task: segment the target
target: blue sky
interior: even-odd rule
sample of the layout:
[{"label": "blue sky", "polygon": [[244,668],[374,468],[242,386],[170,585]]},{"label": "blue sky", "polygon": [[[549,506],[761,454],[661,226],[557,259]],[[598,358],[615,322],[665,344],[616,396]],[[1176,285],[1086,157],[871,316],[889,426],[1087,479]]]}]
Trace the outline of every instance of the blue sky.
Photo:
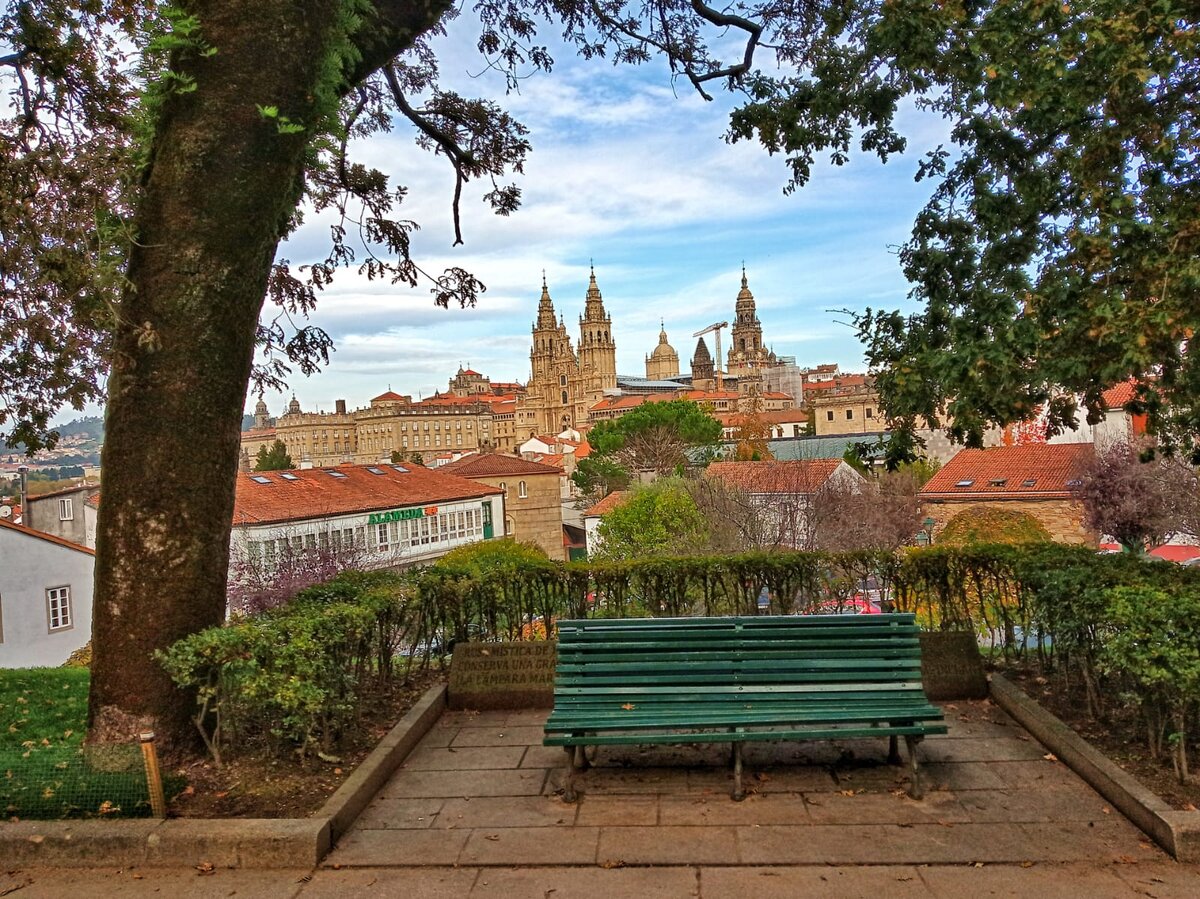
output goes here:
[{"label": "blue sky", "polygon": [[[519,183],[524,193],[521,210],[509,218],[494,217],[478,199],[483,187],[463,193],[464,246],[454,247],[450,213],[453,179],[445,161],[416,150],[407,126],[355,147],[359,160],[377,166],[411,190],[400,214],[422,223],[413,240],[413,257],[427,272],[462,265],[489,287],[476,309],[436,309],[426,284],[415,289],[367,280],[348,270],[323,293],[312,322],[330,332],[337,348],[327,369],[312,378],[296,375],[291,386],[304,409],[330,409],[339,397],[355,408],[386,388],[425,397],[445,384],[461,362],[501,381],[529,378],[529,340],[544,268],[553,300],[575,336],[591,259],[612,321],[620,373],[644,374],[644,355],[655,346],[661,317],[686,371],[695,343],[692,333],[715,321],[731,319],[744,260],[767,340],[779,355],[794,355],[800,365],[837,362],[846,370],[863,370],[862,351],[852,332],[830,309],[907,306],[907,288],[895,256],[929,190],[912,179],[920,154],[945,139],[943,124],[906,109],[900,120],[910,138],[909,151],[886,165],[858,154],[844,167],[819,164],[809,185],[785,197],[786,167],[755,144],[728,145],[723,139],[732,98],[725,94],[707,104],[684,82],[673,88],[665,65],[614,68],[608,61],[580,62],[567,47],[554,48],[554,72],[529,76],[509,97],[499,76],[470,77],[482,69],[469,22],[458,21],[438,44],[444,83],[466,94],[495,98],[529,128],[533,149]],[[318,257],[330,222],[313,215],[280,252],[295,264]],[[267,394],[272,414],[280,413],[287,396]]]}]

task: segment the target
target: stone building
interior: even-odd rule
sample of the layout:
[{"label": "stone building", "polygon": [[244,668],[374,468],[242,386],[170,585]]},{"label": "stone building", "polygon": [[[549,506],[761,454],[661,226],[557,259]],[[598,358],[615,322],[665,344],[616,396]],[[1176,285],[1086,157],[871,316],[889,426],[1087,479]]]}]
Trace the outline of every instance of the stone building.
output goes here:
[{"label": "stone building", "polygon": [[84,508],[87,500],[100,492],[100,485],[84,483],[41,494],[27,496],[24,503],[22,523],[28,528],[57,537],[75,544],[88,546]]},{"label": "stone building", "polygon": [[606,313],[593,269],[590,275],[584,313],[579,319],[580,335],[577,353],[573,347],[563,319],[557,315],[544,278],[537,318],[532,327],[531,374],[524,401],[518,404],[529,413],[528,421],[535,433],[553,433],[585,424],[587,417],[587,410],[604,396],[605,392],[616,390],[616,347],[612,336],[611,317]]},{"label": "stone building", "polygon": [[757,317],[755,300],[748,286],[748,280],[743,266],[741,284],[735,306],[735,319],[732,327],[731,344],[727,354],[727,370],[730,377],[741,378],[757,369],[777,365],[776,355],[764,345],[762,325]]},{"label": "stone building", "polygon": [[566,559],[563,537],[562,490],[564,472],[562,468],[530,461],[517,456],[492,453],[466,455],[437,469],[502,490],[505,502],[504,535],[539,546],[554,560]]},{"label": "stone building", "polygon": [[692,387],[698,390],[714,390],[716,385],[713,358],[703,337],[698,339],[691,363],[691,381]]},{"label": "stone building", "polygon": [[659,343],[650,354],[645,357],[646,374],[647,380],[665,380],[678,377],[680,373],[678,352],[669,344],[664,324],[660,321]]},{"label": "stone building", "polygon": [[816,436],[872,433],[884,429],[886,425],[879,408],[879,398],[877,392],[860,377],[848,379],[845,386],[831,387],[817,391],[806,392],[806,401],[812,414]]},{"label": "stone building", "polygon": [[1040,521],[1057,542],[1095,544],[1098,536],[1084,529],[1081,504],[1071,495],[1094,451],[1090,442],[1058,445],[1038,444],[961,450],[942,467],[919,492],[923,513],[933,520],[933,542],[937,543],[937,535],[955,515],[967,509],[984,506],[1026,513]]}]

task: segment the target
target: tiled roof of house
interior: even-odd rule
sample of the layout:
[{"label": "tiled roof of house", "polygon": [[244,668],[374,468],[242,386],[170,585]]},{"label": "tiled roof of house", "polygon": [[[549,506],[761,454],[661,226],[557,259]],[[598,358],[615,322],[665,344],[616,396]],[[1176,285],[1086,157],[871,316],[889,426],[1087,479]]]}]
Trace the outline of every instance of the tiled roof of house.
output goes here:
[{"label": "tiled roof of house", "polygon": [[[794,408],[783,410],[764,410],[757,413],[758,420],[765,424],[794,423],[802,423],[807,422],[809,413],[801,409]],[[744,419],[743,413],[736,412],[718,413],[714,416],[726,427],[740,427]]]},{"label": "tiled roof of house", "polygon": [[73,550],[94,556],[96,552],[92,549],[57,536],[46,533],[2,519],[0,519],[0,529],[10,530],[20,534],[49,542]]},{"label": "tiled roof of house", "polygon": [[277,433],[275,427],[265,427],[263,428],[253,428],[247,429],[241,432],[241,436],[242,440],[249,439],[264,438],[273,436]]},{"label": "tiled roof of house", "polygon": [[706,477],[718,478],[729,485],[753,494],[807,494],[816,492],[824,485],[842,463],[842,459],[807,459],[786,461],[713,462],[705,470]]},{"label": "tiled roof of house", "polygon": [[434,470],[415,465],[347,465],[332,467],[238,474],[237,478],[234,517],[234,525],[274,523],[454,501],[494,495],[502,491],[445,471],[449,466]]},{"label": "tiled roof of house", "polygon": [[382,394],[371,399],[370,403],[383,402],[403,402],[406,398],[390,390]]},{"label": "tiled roof of house", "polygon": [[564,454],[558,453],[534,453],[530,455],[530,461],[541,464],[553,467],[561,471],[565,470],[564,459]]},{"label": "tiled roof of house", "polygon": [[584,512],[584,517],[601,517],[624,503],[630,495],[628,491],[614,491],[602,499]]},{"label": "tiled roof of house", "polygon": [[989,497],[998,498],[1063,498],[1071,496],[1074,481],[1079,480],[1094,451],[1091,443],[1036,444],[980,449],[963,449],[948,461],[920,491],[921,498]]},{"label": "tiled roof of house", "polygon": [[50,491],[29,495],[27,499],[31,503],[46,499],[65,496],[88,490],[96,491],[99,487],[95,484],[82,484],[82,483]]},{"label": "tiled roof of house", "polygon": [[515,475],[561,474],[561,469],[552,466],[529,461],[517,456],[495,453],[476,453],[468,455],[440,467],[440,471],[451,472],[465,478],[488,477]]},{"label": "tiled roof of house", "polygon": [[826,380],[805,382],[803,389],[805,393],[837,390],[852,387],[864,387],[869,383],[866,375],[845,375]]},{"label": "tiled roof of house", "polygon": [[1119,409],[1136,397],[1136,382],[1130,380],[1113,386],[1103,392],[1102,397],[1105,408],[1112,410]]}]

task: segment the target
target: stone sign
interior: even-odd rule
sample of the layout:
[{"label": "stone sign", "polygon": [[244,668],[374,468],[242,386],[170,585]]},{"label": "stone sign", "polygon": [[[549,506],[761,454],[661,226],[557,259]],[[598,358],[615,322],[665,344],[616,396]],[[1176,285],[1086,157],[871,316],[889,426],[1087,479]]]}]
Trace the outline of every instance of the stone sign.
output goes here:
[{"label": "stone sign", "polygon": [[946,631],[942,632],[928,632],[920,634],[922,678],[925,692],[930,700],[936,701],[985,698],[988,694],[988,687],[977,642],[974,633]]},{"label": "stone sign", "polygon": [[554,641],[499,643],[459,643],[455,645],[452,658],[447,702],[450,709],[480,709],[552,708],[556,656]]}]

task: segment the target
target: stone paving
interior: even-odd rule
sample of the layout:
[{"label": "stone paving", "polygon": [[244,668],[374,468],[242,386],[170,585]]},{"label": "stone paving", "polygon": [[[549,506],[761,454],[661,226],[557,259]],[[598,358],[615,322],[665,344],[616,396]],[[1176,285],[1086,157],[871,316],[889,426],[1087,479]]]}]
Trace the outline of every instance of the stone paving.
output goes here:
[{"label": "stone paving", "polygon": [[[945,704],[950,734],[927,739],[920,749],[928,794],[919,803],[906,796],[907,768],[887,766],[886,740],[750,745],[745,754],[749,797],[742,803],[731,802],[727,746],[602,748],[594,768],[579,778],[580,802],[566,805],[557,794],[565,759],[563,750],[541,747],[543,712],[446,712],[317,871],[217,871],[210,875],[160,870],[92,872],[88,885],[99,895],[272,896],[538,897],[542,899],[607,896],[656,897],[931,896],[1200,897],[1200,868],[1175,863],[995,706],[985,701]],[[0,894],[17,885],[20,898],[60,895],[78,889],[83,872],[0,872]]]}]

